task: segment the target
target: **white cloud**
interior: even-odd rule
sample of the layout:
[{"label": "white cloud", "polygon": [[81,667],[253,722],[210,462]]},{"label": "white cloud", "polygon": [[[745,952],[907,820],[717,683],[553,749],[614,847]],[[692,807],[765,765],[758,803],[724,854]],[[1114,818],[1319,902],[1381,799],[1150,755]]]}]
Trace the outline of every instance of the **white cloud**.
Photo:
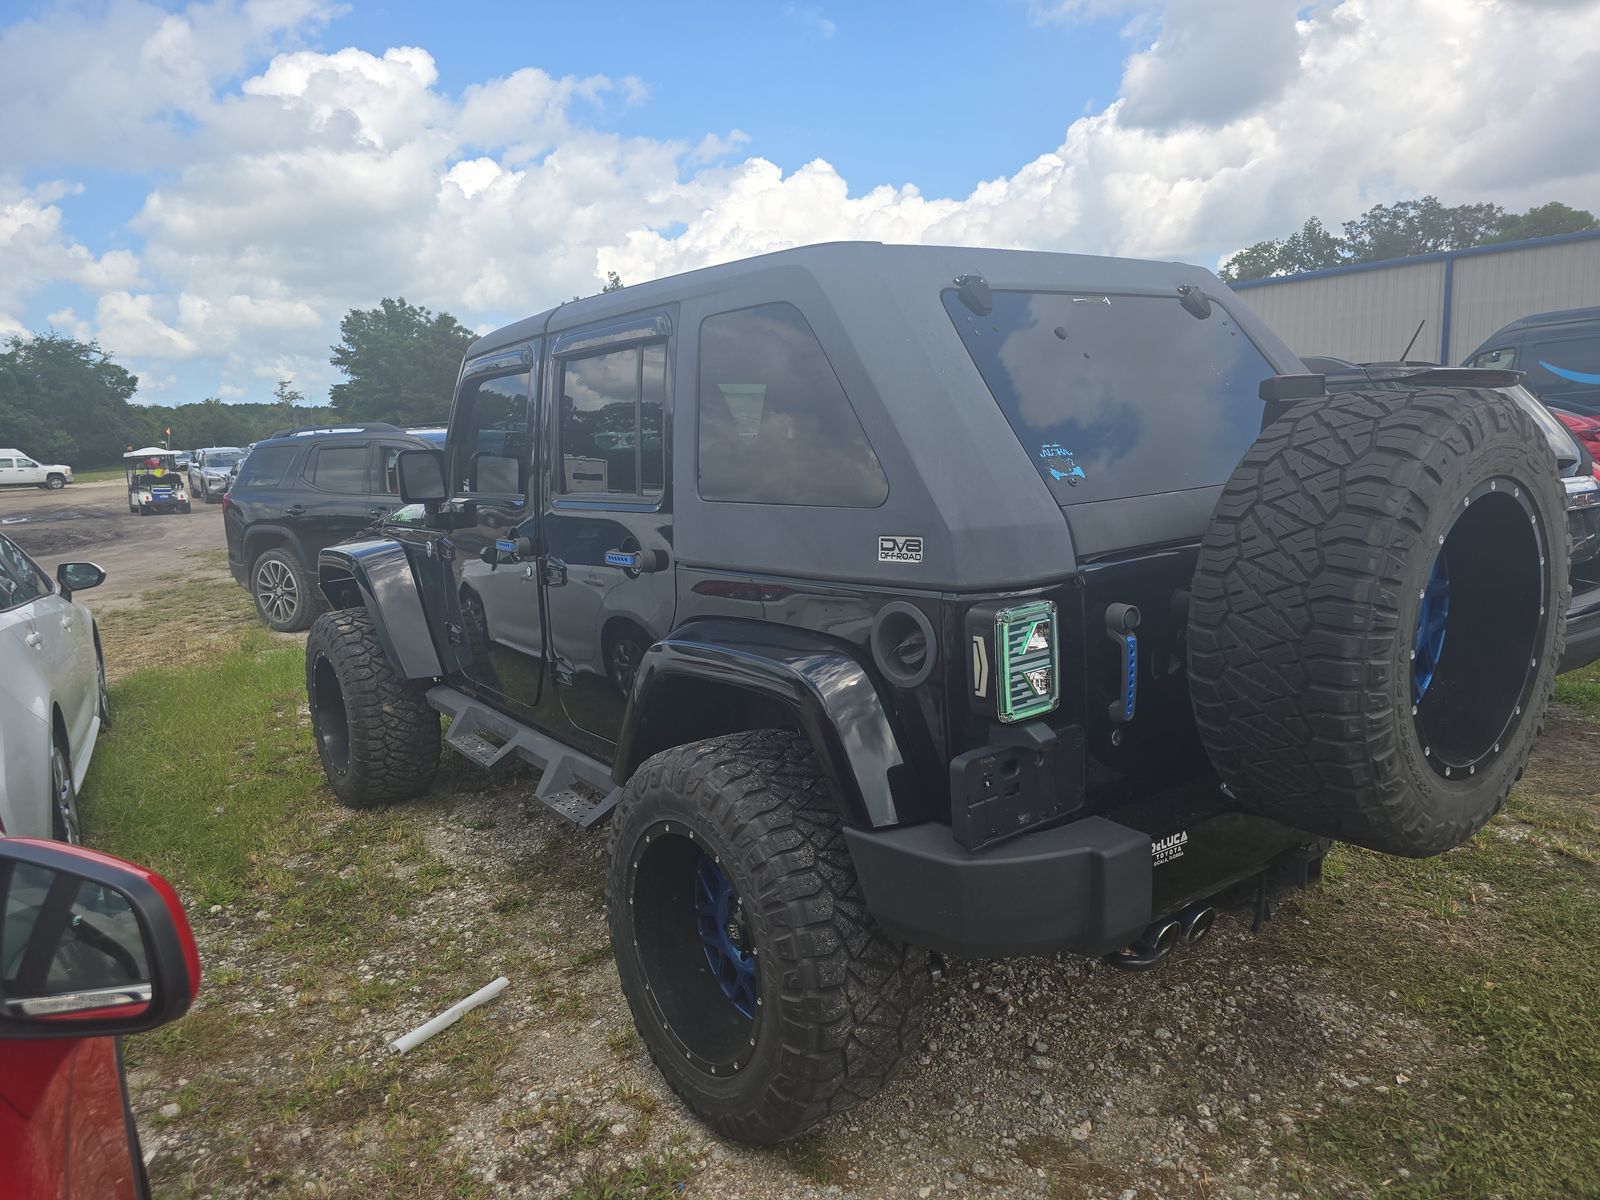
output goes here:
[{"label": "white cloud", "polygon": [[[84,288],[103,344],[146,363],[203,362],[215,370],[217,395],[264,397],[263,381],[291,376],[311,397],[333,380],[326,353],[345,310],[395,295],[452,312],[477,329],[597,288],[609,269],[632,281],[805,242],[841,238],[986,244],[1204,260],[1294,227],[1314,212],[1335,223],[1377,202],[1434,191],[1448,202],[1489,199],[1520,207],[1550,199],[1600,209],[1591,114],[1600,110],[1600,6],[1514,0],[1323,0],[1297,9],[1283,0],[1171,1],[1163,8],[1106,0],[1033,4],[1034,20],[1133,17],[1120,97],[1108,107],[1070,122],[1057,145],[959,198],[844,178],[823,158],[791,169],[741,153],[747,136],[693,131],[682,142],[620,136],[598,128],[609,105],[642,103],[648,91],[636,78],[556,76],[532,66],[449,93],[425,48],[315,52],[293,44],[329,13],[323,0],[210,0],[171,15],[138,0],[109,0],[99,21],[74,10],[0,31],[0,161],[31,169],[54,160],[40,146],[76,145],[78,158],[165,167],[133,225],[143,250],[92,253],[63,230],[60,203],[71,185],[0,189],[0,331],[20,324],[30,298],[51,281]],[[20,103],[38,97],[42,135],[19,129]]]}]

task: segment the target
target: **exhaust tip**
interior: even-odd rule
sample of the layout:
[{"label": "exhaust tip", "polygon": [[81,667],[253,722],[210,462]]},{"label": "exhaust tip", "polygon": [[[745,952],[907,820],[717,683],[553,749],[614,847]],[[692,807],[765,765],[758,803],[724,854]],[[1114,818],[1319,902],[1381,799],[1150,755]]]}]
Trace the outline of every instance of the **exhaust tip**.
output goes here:
[{"label": "exhaust tip", "polygon": [[1192,945],[1201,941],[1212,932],[1217,914],[1216,909],[1208,905],[1199,905],[1185,912],[1180,918],[1182,929],[1182,939],[1185,945]]},{"label": "exhaust tip", "polygon": [[1183,927],[1177,919],[1153,924],[1147,931],[1143,940],[1152,952],[1159,957],[1163,957],[1177,947],[1184,935]]}]

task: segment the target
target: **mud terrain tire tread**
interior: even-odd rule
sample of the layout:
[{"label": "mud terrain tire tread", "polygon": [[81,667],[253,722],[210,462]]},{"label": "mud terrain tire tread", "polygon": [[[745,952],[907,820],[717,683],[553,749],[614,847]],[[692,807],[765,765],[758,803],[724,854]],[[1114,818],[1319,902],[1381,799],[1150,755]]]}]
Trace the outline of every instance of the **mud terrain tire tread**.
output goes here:
[{"label": "mud terrain tire tread", "polygon": [[777,967],[763,972],[762,994],[767,997],[763,1043],[778,1029],[778,1042],[760,1047],[736,1094],[727,1090],[733,1080],[712,1081],[724,1094],[709,1094],[707,1077],[686,1066],[653,1029],[654,1016],[636,999],[642,991],[642,973],[629,954],[618,950],[619,974],[649,1055],[677,1094],[709,1125],[730,1137],[752,1144],[774,1144],[875,1095],[919,1042],[930,985],[927,951],[892,941],[872,922],[850,859],[836,808],[809,742],[798,731],[767,729],[722,736],[666,750],[647,761],[627,784],[612,826],[606,909],[614,948],[630,946],[633,932],[620,855],[631,851],[631,838],[663,816],[689,815],[711,843],[721,843],[723,865],[735,879],[758,945]]},{"label": "mud terrain tire tread", "polygon": [[428,791],[441,759],[440,715],[426,702],[424,687],[399,677],[379,641],[371,618],[363,608],[325,612],[315,623],[307,640],[306,663],[308,696],[313,706],[313,731],[317,729],[315,670],[318,657],[325,658],[333,669],[342,690],[349,738],[348,761],[343,767],[329,761],[320,736],[316,739],[330,788],[341,803],[360,810],[409,800]]},{"label": "mud terrain tire tread", "polygon": [[[1300,406],[1265,430],[1241,461],[1220,498],[1200,553],[1190,605],[1187,664],[1198,731],[1223,779],[1243,806],[1299,828],[1398,855],[1428,856],[1464,842],[1502,806],[1542,727],[1564,641],[1563,615],[1570,599],[1565,506],[1552,454],[1532,420],[1514,402],[1490,390],[1344,392]],[[1509,470],[1534,492],[1547,536],[1546,596],[1555,616],[1540,631],[1538,674],[1525,711],[1496,764],[1470,781],[1439,780],[1412,746],[1409,605],[1401,602],[1433,559],[1434,536],[1468,486]]]}]

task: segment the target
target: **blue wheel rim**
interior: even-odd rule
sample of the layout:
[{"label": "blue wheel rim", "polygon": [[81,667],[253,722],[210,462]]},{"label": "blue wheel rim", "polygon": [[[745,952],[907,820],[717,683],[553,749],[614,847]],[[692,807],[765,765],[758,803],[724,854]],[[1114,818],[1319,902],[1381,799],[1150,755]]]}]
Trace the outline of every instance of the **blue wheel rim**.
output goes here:
[{"label": "blue wheel rim", "polygon": [[738,898],[726,874],[710,854],[702,856],[695,873],[694,908],[697,927],[707,964],[722,993],[743,1016],[753,1019],[756,1007],[756,965],[754,951],[740,946],[735,939],[735,931],[742,928]]},{"label": "blue wheel rim", "polygon": [[1442,548],[1435,560],[1421,599],[1413,648],[1413,704],[1419,704],[1431,686],[1436,674],[1446,635],[1449,609],[1450,577],[1447,558]]}]

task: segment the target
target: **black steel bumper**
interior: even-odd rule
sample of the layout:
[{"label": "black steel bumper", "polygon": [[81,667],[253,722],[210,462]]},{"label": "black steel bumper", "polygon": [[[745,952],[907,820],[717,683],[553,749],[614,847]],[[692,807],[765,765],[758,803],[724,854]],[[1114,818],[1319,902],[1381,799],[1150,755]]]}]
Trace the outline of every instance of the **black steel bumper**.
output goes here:
[{"label": "black steel bumper", "polygon": [[1296,873],[1279,869],[1320,859],[1329,843],[1274,821],[1237,811],[1211,779],[1198,782],[1046,830],[1027,833],[975,851],[958,845],[949,826],[937,823],[881,830],[845,827],[846,840],[869,908],[877,922],[898,939],[961,957],[996,957],[1067,952],[1096,957],[1133,943],[1152,921],[1267,872],[1292,883]]},{"label": "black steel bumper", "polygon": [[1568,610],[1565,648],[1558,670],[1563,673],[1587,665],[1600,657],[1600,584],[1585,585],[1581,582],[1577,586],[1586,590],[1575,591]]},{"label": "black steel bumper", "polygon": [[1088,817],[1057,828],[1028,834],[976,852],[956,844],[948,826],[936,823],[873,832],[846,828],[846,838],[869,908],[880,925],[898,939],[967,958],[1067,951],[1098,956],[1131,943],[1152,920],[1152,840],[1147,834],[1099,817]]}]

